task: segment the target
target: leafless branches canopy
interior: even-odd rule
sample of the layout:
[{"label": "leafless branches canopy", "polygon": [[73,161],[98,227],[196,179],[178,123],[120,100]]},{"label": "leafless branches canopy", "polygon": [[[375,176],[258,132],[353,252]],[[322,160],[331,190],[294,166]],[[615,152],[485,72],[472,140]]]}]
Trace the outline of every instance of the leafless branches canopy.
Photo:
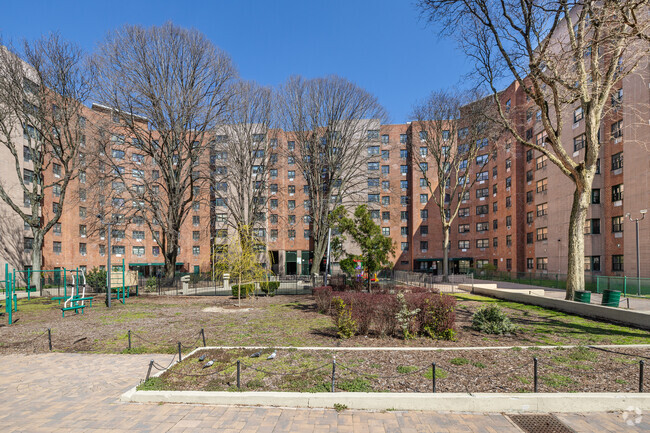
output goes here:
[{"label": "leafless branches canopy", "polygon": [[374,96],[343,78],[335,76],[313,79],[307,79],[297,76],[291,78],[280,88],[278,100],[280,124],[295,143],[295,150],[289,152],[288,156],[293,157],[308,186],[313,245],[313,262],[311,273],[317,272],[325,252],[329,227],[328,215],[335,205],[357,202],[363,187],[367,180],[365,171],[367,158],[367,131],[375,128],[380,120],[386,119],[386,114]]},{"label": "leafless branches canopy", "polygon": [[[273,106],[271,89],[249,82],[238,82],[233,87],[233,95],[228,113],[223,124],[216,128],[211,157],[213,177],[213,193],[216,199],[217,225],[221,227],[229,227],[237,231],[239,240],[245,242],[253,233],[263,237],[263,223],[265,222],[268,197],[267,182],[269,171],[277,162],[278,139],[273,128]],[[226,214],[224,219],[219,209],[224,209]]]},{"label": "leafless branches canopy", "polygon": [[[183,29],[168,23],[160,27],[126,26],[110,34],[99,48],[93,60],[97,81],[96,99],[106,106],[115,122],[107,126],[103,144],[108,161],[113,198],[124,198],[135,203],[134,209],[127,211],[144,218],[164,253],[166,276],[173,277],[178,249],[180,228],[192,208],[192,204],[209,189],[208,152],[212,132],[223,118],[233,93],[232,82],[236,75],[236,70],[227,54],[217,48],[198,31]],[[126,138],[133,141],[134,155],[125,159],[124,148]],[[154,169],[145,170],[143,164]]]},{"label": "leafless branches canopy", "polygon": [[[410,151],[415,168],[426,182],[433,202],[438,208],[443,236],[443,275],[448,276],[448,256],[450,232],[451,225],[457,216],[462,203],[468,200],[469,191],[477,181],[483,181],[484,170],[496,147],[495,143],[503,129],[491,121],[491,112],[495,110],[492,98],[480,98],[473,92],[447,90],[433,92],[428,98],[413,108],[413,137]],[[428,166],[428,161],[433,161],[434,165],[430,170]]]},{"label": "leafless branches canopy", "polygon": [[[83,115],[84,104],[91,92],[91,79],[86,66],[85,55],[78,47],[61,39],[59,35],[51,34],[32,43],[24,42],[21,54],[10,48],[0,47],[0,145],[12,155],[18,184],[14,186],[0,182],[0,198],[31,228],[31,263],[34,270],[40,270],[42,265],[42,249],[45,234],[59,221],[71,183],[86,160],[83,152],[88,125]],[[56,199],[54,209],[43,209],[44,197],[51,191]],[[35,277],[34,286],[39,287],[40,279]]]},{"label": "leafless branches canopy", "polygon": [[[457,37],[462,48],[475,61],[477,77],[492,92],[498,111],[495,121],[501,123],[517,140],[547,156],[576,185],[569,229],[569,252],[567,298],[572,298],[574,290],[584,290],[584,249],[583,228],[589,202],[589,195],[601,146],[598,135],[603,117],[612,106],[609,101],[616,101],[621,79],[634,72],[640,62],[646,61],[650,48],[648,2],[643,0],[631,1],[578,1],[556,0],[507,1],[487,0],[419,0],[419,7],[425,18],[442,25],[443,33]],[[546,134],[542,143],[526,136],[520,125],[521,112],[508,111],[497,90],[504,79],[514,80],[534,104]],[[566,112],[579,107],[583,110],[585,121],[585,152],[575,159],[562,143]]]}]

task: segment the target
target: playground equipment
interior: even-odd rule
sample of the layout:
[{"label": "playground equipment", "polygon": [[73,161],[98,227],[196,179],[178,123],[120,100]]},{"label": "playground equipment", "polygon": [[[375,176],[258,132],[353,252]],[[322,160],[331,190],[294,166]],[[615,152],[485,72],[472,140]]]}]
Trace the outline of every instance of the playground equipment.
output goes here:
[{"label": "playground equipment", "polygon": [[118,300],[124,304],[125,300],[130,297],[130,288],[135,287],[136,291],[135,295],[138,295],[138,271],[126,271],[124,258],[121,265],[113,265],[110,275],[111,287],[111,291],[114,291],[114,295],[111,293],[111,299]]},{"label": "playground equipment", "polygon": [[7,316],[9,325],[13,324],[13,313],[18,311],[17,306],[17,296],[15,290],[13,275],[9,273],[8,264],[5,264],[5,279],[0,281],[4,286],[5,300],[5,312]]},{"label": "playground equipment", "polygon": [[[81,310],[82,315],[85,307],[85,302],[89,301],[89,307],[92,307],[92,303],[93,297],[85,297],[86,285],[86,278],[84,272],[77,269],[75,274],[71,274],[71,294],[69,298],[65,300],[63,308],[61,308],[63,317],[65,317],[65,311],[74,311],[76,315]],[[79,293],[79,286],[83,287],[81,295]]]}]

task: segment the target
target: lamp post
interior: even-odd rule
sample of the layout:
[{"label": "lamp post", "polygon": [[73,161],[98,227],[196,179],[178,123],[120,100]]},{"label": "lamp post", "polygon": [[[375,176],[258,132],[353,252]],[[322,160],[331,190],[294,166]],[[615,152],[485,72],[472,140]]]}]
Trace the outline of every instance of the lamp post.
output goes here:
[{"label": "lamp post", "polygon": [[640,218],[632,218],[630,212],[626,213],[626,215],[630,221],[635,222],[636,246],[636,257],[637,279],[637,295],[639,296],[641,295],[640,282],[640,261],[639,238],[639,222],[645,218],[645,214],[647,213],[647,209],[640,210],[641,216]]},{"label": "lamp post", "polygon": [[106,281],[107,285],[106,296],[106,301],[105,301],[107,308],[111,308],[111,274],[112,270],[111,265],[111,235],[113,222],[105,222],[102,215],[97,214],[97,216],[101,224],[107,226],[107,250],[108,248],[107,257],[107,274]]}]

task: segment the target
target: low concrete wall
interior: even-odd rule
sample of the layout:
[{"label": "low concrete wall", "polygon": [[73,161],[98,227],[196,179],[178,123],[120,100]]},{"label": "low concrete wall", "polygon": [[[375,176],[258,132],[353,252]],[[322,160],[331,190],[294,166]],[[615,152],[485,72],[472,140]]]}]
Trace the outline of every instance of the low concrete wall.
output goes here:
[{"label": "low concrete wall", "polygon": [[582,303],[524,293],[521,291],[506,289],[498,289],[496,284],[462,284],[458,287],[463,290],[477,294],[484,295],[510,301],[534,305],[569,313],[585,317],[618,323],[643,329],[650,330],[650,313],[623,309],[614,307]]},{"label": "low concrete wall", "polygon": [[351,409],[380,410],[394,409],[403,410],[466,412],[544,412],[600,412],[625,410],[631,406],[645,411],[650,410],[650,395],[637,393],[544,393],[530,394],[512,393],[508,394],[486,393],[467,394],[463,393],[438,393],[424,394],[402,393],[314,393],[272,392],[217,392],[195,391],[137,391],[133,388],[121,396],[120,401],[146,403],[179,403],[286,407],[331,408],[336,404],[342,404]]}]

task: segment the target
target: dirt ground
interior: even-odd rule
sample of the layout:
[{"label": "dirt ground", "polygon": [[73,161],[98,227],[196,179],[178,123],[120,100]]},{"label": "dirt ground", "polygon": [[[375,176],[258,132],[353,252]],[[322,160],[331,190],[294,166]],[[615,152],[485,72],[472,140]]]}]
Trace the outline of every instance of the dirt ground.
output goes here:
[{"label": "dirt ground", "polygon": [[[648,360],[649,349],[617,349],[605,351],[581,347],[572,349],[544,349],[460,350],[427,352],[417,351],[334,351],[263,350],[260,357],[250,358],[256,350],[201,350],[172,367],[160,377],[154,378],[142,385],[140,389],[179,390],[238,391],[236,361],[240,361],[240,390],[316,392],[330,392],[333,360],[336,359],[335,387],[337,391],[380,392],[432,392],[432,363],[436,362],[436,392],[534,392],[533,357],[538,358],[538,392],[634,392],[638,391],[639,359]],[[650,386],[650,379],[646,374],[645,387]],[[276,356],[273,360],[266,359],[274,351]],[[215,363],[209,367],[203,368],[209,360]]]},{"label": "dirt ground", "polygon": [[[317,312],[312,296],[290,296],[260,297],[242,301],[242,309],[236,307],[236,299],[224,297],[142,296],[129,298],[124,305],[114,300],[112,309],[107,309],[101,297],[95,298],[92,308],[86,307],[84,314],[71,314],[63,319],[58,302],[43,298],[19,301],[19,311],[14,314],[14,325],[6,326],[6,317],[0,317],[0,353],[26,353],[48,351],[47,328],[51,329],[53,350],[67,352],[134,353],[175,353],[180,341],[184,352],[202,344],[200,329],[205,329],[206,344],[214,346],[357,346],[467,347],[578,344],[576,345],[650,343],[650,332],[589,320],[535,307],[467,295],[458,295],[456,341],[444,341],[421,337],[406,341],[400,338],[375,336],[357,336],[344,340],[338,338],[330,317]],[[511,335],[485,335],[470,329],[472,313],[480,306],[495,301],[505,310],[517,327],[517,331]],[[128,349],[128,334],[131,330],[131,350]]]}]

